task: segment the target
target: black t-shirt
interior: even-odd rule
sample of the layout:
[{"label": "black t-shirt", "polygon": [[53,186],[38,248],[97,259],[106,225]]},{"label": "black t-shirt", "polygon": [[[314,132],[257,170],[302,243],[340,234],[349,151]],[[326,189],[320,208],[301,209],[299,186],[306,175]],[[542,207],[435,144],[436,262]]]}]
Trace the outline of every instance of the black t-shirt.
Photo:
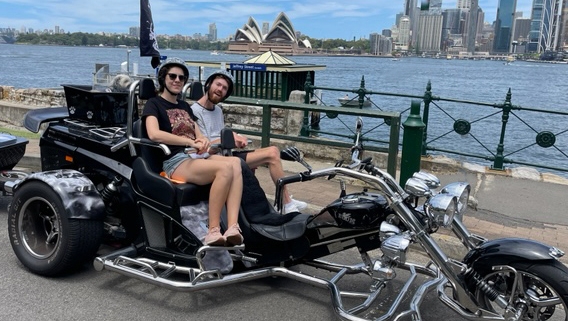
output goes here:
[{"label": "black t-shirt", "polygon": [[[183,136],[192,139],[196,138],[195,133],[196,121],[197,119],[194,115],[188,103],[179,99],[176,104],[169,102],[160,96],[156,96],[149,99],[146,103],[143,110],[142,121],[145,121],[145,116],[154,116],[157,118],[159,125],[159,129],[179,136]],[[184,150],[185,146],[173,145],[165,144],[170,148],[171,154],[165,157],[169,158],[178,153]]]}]

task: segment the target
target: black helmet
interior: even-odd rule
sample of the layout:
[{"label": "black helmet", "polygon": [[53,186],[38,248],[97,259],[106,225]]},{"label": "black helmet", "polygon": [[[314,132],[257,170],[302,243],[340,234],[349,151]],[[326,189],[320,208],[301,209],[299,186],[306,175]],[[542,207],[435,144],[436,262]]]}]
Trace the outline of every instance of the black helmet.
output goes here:
[{"label": "black helmet", "polygon": [[227,92],[225,96],[222,100],[223,101],[229,97],[232,94],[234,85],[234,80],[233,76],[227,71],[222,69],[212,73],[207,79],[205,83],[205,92],[207,93],[213,80],[219,77],[221,77],[225,79],[228,83],[228,88]]},{"label": "black helmet", "polygon": [[163,88],[165,84],[165,78],[169,70],[173,67],[178,67],[182,69],[184,73],[185,77],[184,85],[188,80],[189,76],[189,71],[183,60],[179,58],[173,57],[175,58],[169,58],[164,61],[161,65],[158,71],[158,82],[160,86],[160,89],[164,89]]}]

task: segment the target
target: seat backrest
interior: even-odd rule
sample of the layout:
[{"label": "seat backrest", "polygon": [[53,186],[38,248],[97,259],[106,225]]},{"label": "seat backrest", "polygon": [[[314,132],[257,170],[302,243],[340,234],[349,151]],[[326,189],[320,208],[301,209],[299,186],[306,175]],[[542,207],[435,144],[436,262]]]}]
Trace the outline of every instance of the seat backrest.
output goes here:
[{"label": "seat backrest", "polygon": [[[163,163],[165,156],[161,150],[157,148],[140,144],[137,147],[139,156],[144,159],[148,167],[153,173],[158,174],[162,171]],[[133,127],[133,136],[139,138],[143,138],[148,139],[145,123],[144,119],[139,119],[134,122]]]},{"label": "seat backrest", "polygon": [[196,82],[192,82],[189,87],[190,91],[190,93],[188,97],[187,98],[194,101],[198,100],[204,95],[204,91],[202,83],[198,81],[194,81]]},{"label": "seat backrest", "polygon": [[156,87],[153,79],[147,78],[145,78],[140,80],[139,87],[139,99],[146,100],[151,98],[155,96],[156,94]]},{"label": "seat backrest", "polygon": [[[174,204],[176,194],[174,186],[166,179],[159,175],[162,170],[162,164],[164,156],[162,150],[142,144],[136,144],[137,152],[139,157],[134,160],[133,165],[134,176],[139,189],[146,195],[150,196],[155,200],[163,204]],[[138,119],[133,124],[133,136],[139,138],[144,138],[148,139],[144,119]]]}]

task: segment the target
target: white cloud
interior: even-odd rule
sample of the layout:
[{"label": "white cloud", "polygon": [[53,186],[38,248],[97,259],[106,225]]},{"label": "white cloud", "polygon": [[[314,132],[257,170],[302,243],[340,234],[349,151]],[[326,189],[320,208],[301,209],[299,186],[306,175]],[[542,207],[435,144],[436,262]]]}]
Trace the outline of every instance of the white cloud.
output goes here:
[{"label": "white cloud", "polygon": [[[304,33],[318,37],[348,37],[364,35],[389,27],[394,23],[395,15],[403,10],[403,1],[381,0],[320,1],[316,2],[308,2],[295,0],[281,1],[259,0],[252,1],[232,0],[221,1],[203,0],[150,0],[157,34],[177,34],[191,35],[195,33],[207,34],[209,23],[216,23],[219,37],[224,37],[230,35],[247,22],[248,18],[252,16],[261,24],[265,21],[272,23],[280,12],[285,12],[296,28],[299,25]],[[47,29],[53,29],[56,24],[67,31],[74,32],[80,31],[91,32],[127,32],[129,27],[139,25],[139,1],[99,0],[95,1],[73,0],[0,0],[0,27]],[[485,12],[486,21],[491,22],[495,19],[498,0],[481,0],[479,4]],[[523,11],[525,17],[530,17],[531,0],[518,0],[517,11]],[[443,8],[456,8],[456,0],[443,2]]]}]

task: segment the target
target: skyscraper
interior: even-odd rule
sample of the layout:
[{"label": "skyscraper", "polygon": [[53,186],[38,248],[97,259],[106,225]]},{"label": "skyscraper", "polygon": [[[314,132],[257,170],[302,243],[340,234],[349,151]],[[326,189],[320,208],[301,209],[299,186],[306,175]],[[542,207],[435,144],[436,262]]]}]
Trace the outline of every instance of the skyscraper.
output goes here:
[{"label": "skyscraper", "polygon": [[381,34],[375,33],[371,33],[369,37],[370,41],[370,53],[373,55],[390,55],[392,52],[392,41],[390,37],[387,37]]},{"label": "skyscraper", "polygon": [[511,45],[512,30],[514,21],[514,16],[516,9],[516,0],[499,0],[497,11],[493,49],[494,53],[508,53]]},{"label": "skyscraper", "polygon": [[211,23],[210,25],[209,23],[209,28],[208,39],[211,41],[217,41],[217,30],[216,25],[215,23]]},{"label": "skyscraper", "polygon": [[478,27],[478,0],[470,0],[470,6],[467,21],[466,44],[468,53],[472,53],[475,51],[475,47]]},{"label": "skyscraper", "polygon": [[443,17],[441,14],[425,14],[420,15],[419,21],[419,25],[417,31],[418,34],[416,47],[417,51],[424,52],[439,52],[441,48]]},{"label": "skyscraper", "polygon": [[430,0],[429,13],[432,14],[441,14],[442,12],[442,0]]},{"label": "skyscraper", "polygon": [[267,33],[268,35],[269,29],[269,22],[263,22],[262,25],[262,36],[266,35]]},{"label": "skyscraper", "polygon": [[409,18],[409,26],[410,38],[409,38],[411,45],[416,45],[416,38],[418,22],[420,14],[420,9],[418,6],[418,0],[405,0],[404,5],[404,15]]},{"label": "skyscraper", "polygon": [[457,3],[457,8],[460,9],[469,9],[471,5],[471,0],[458,0]]},{"label": "skyscraper", "polygon": [[410,21],[409,17],[405,15],[405,16],[401,17],[399,27],[399,32],[397,45],[399,45],[402,50],[408,50],[408,48],[410,41]]},{"label": "skyscraper", "polygon": [[534,0],[532,10],[531,21],[531,29],[529,35],[529,40],[528,51],[541,53],[547,51],[557,51],[562,50],[563,45],[561,40],[562,28],[562,15],[563,11],[566,7],[566,1],[562,0]]},{"label": "skyscraper", "polygon": [[413,13],[414,8],[418,7],[417,6],[417,0],[405,0],[404,9],[404,15],[411,17]]}]

